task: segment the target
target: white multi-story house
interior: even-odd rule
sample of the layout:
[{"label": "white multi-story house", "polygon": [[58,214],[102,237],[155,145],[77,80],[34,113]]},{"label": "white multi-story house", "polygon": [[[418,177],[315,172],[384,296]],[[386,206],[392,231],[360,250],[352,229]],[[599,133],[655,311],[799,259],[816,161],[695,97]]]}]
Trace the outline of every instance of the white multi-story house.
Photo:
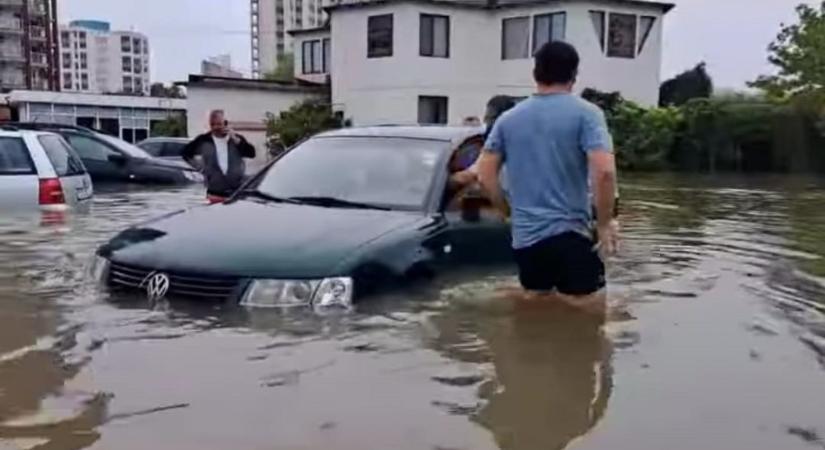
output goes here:
[{"label": "white multi-story house", "polygon": [[325,19],[323,8],[328,2],[324,0],[250,0],[250,11],[252,70],[253,78],[260,78],[276,69],[279,60],[286,55],[293,53],[293,42],[287,30],[319,27]]},{"label": "white multi-story house", "polygon": [[566,40],[577,48],[582,59],[576,89],[592,88],[609,92],[618,91],[626,98],[645,105],[655,105],[658,101],[662,47],[662,21],[672,4],[640,0],[506,0],[497,1],[459,0],[345,0],[328,8],[329,22],[327,27],[293,31],[296,77],[313,82],[330,81],[333,107],[359,125],[385,123],[461,123],[465,118],[482,116],[487,99],[495,95],[527,96],[534,91],[532,53],[547,40]]},{"label": "white multi-story house", "polygon": [[84,20],[71,22],[68,27],[61,27],[59,39],[61,56],[60,77],[62,90],[73,92],[150,95],[150,57],[148,40],[144,34],[128,31],[111,31],[110,26],[107,22]]}]

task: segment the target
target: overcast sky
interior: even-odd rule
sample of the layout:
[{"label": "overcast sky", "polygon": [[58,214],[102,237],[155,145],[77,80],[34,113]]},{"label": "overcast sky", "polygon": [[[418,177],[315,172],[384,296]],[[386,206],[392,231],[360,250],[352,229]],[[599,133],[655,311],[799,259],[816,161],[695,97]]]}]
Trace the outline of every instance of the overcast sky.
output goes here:
[{"label": "overcast sky", "polygon": [[[110,21],[115,29],[131,29],[148,34],[152,48],[152,81],[184,80],[189,73],[198,73],[201,59],[223,53],[231,53],[235,67],[248,74],[250,67],[249,0],[60,0],[60,19],[64,22],[75,19],[97,19]],[[706,61],[717,86],[724,88],[740,88],[759,74],[771,70],[766,61],[766,48],[776,35],[782,22],[791,22],[795,17],[794,6],[804,0],[675,0],[677,6],[666,18],[662,74],[665,78],[693,66],[700,61]],[[806,0],[813,5],[816,0]]]}]

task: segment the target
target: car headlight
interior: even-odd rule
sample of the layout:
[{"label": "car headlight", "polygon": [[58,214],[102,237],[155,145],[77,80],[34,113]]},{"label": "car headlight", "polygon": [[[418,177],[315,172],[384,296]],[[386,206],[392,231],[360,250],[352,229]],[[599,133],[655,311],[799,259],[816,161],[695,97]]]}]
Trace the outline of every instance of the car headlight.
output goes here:
[{"label": "car headlight", "polygon": [[96,254],[92,262],[90,269],[90,276],[94,282],[101,284],[105,282],[108,272],[110,264],[109,260],[101,256]]},{"label": "car headlight", "polygon": [[246,306],[263,307],[276,307],[313,306],[316,311],[323,312],[334,310],[350,311],[352,307],[353,289],[353,280],[345,276],[320,280],[253,280],[242,299],[241,304]]},{"label": "car headlight", "polygon": [[313,300],[313,306],[316,312],[338,311],[347,312],[352,309],[353,291],[353,282],[352,278],[347,277],[325,278],[316,291]]},{"label": "car headlight", "polygon": [[310,280],[254,280],[249,287],[241,303],[242,305],[262,307],[280,307],[303,306],[310,305],[312,301],[313,295],[317,288],[319,282]]}]

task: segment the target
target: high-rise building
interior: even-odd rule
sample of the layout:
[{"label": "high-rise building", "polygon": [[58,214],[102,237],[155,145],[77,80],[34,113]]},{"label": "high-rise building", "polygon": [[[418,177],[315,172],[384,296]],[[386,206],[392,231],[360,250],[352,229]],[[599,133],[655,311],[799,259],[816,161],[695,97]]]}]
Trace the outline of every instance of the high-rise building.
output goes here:
[{"label": "high-rise building", "polygon": [[14,89],[59,90],[58,76],[57,31],[57,0],[0,0],[0,90],[7,91]]},{"label": "high-rise building", "polygon": [[287,32],[291,30],[321,27],[325,20],[324,6],[329,0],[250,0],[251,27],[252,69],[253,78],[260,78],[266,74],[273,71],[277,68],[278,61],[283,55],[293,53],[292,40]]},{"label": "high-rise building", "polygon": [[148,40],[144,34],[130,31],[112,31],[108,22],[90,20],[72,21],[69,26],[60,28],[59,44],[60,52],[60,78],[62,90],[66,91],[95,93],[149,95],[150,89],[150,50]]},{"label": "high-rise building", "polygon": [[242,73],[233,69],[232,66],[231,55],[227,54],[224,54],[208,58],[201,63],[201,74],[207,76],[215,77],[238,78],[244,77]]}]

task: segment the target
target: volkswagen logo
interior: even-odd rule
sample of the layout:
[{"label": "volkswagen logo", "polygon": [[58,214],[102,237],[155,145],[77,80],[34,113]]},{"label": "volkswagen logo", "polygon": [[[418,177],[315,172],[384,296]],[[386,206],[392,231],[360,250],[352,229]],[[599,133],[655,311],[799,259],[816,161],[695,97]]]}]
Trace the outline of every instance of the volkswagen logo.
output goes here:
[{"label": "volkswagen logo", "polygon": [[163,299],[168,292],[170,285],[170,279],[165,273],[157,273],[149,276],[146,282],[146,290],[147,296],[150,301],[157,301]]}]

